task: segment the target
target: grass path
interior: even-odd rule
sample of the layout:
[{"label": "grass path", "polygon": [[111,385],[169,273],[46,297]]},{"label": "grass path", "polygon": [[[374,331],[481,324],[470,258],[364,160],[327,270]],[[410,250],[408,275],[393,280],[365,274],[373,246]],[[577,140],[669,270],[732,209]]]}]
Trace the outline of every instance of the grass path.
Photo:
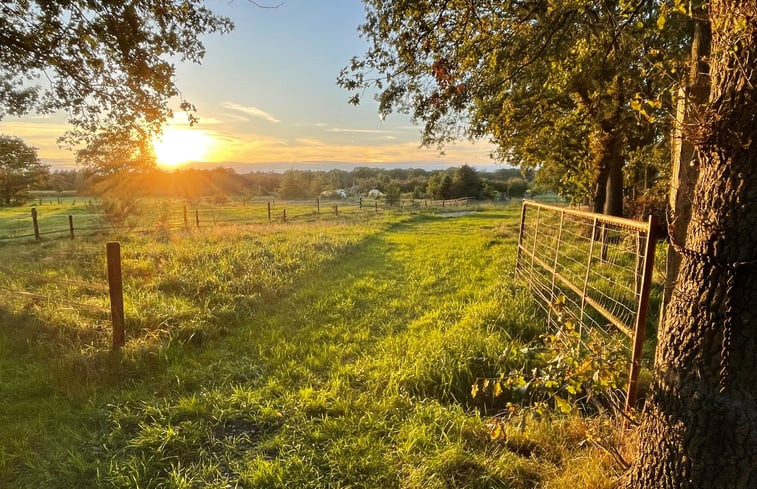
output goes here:
[{"label": "grass path", "polygon": [[[470,386],[477,376],[490,376],[502,368],[500,354],[507,347],[534,336],[538,330],[526,292],[510,281],[517,230],[517,209],[500,209],[452,218],[421,216],[399,223],[351,247],[325,266],[301,274],[297,283],[275,302],[261,303],[243,327],[235,328],[228,336],[199,348],[188,347],[169,356],[156,377],[92,394],[88,401],[71,401],[56,419],[62,425],[52,430],[49,442],[8,480],[8,487],[319,487],[412,488],[479,487],[532,488],[548,475],[544,463],[530,456],[542,443],[556,454],[561,440],[582,436],[557,427],[544,429],[524,452],[491,440],[487,426],[469,403]],[[546,461],[548,468],[561,465],[560,456]]]}]

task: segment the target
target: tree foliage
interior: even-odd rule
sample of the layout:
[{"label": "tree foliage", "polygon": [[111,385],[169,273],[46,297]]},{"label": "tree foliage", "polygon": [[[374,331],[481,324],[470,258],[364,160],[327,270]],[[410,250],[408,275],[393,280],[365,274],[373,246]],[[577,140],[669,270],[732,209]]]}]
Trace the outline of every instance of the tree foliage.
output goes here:
[{"label": "tree foliage", "polygon": [[[93,143],[103,129],[127,135],[125,141],[137,136],[148,139],[172,113],[168,106],[168,99],[181,94],[175,85],[173,59],[198,63],[206,53],[199,36],[207,33],[231,31],[233,25],[230,19],[213,14],[200,0],[137,0],[126,2],[110,0],[95,2],[80,0],[13,0],[0,3],[0,116],[65,111],[72,128],[65,137],[69,143]],[[194,107],[183,99],[181,109],[188,110],[192,121]]]},{"label": "tree foliage", "polygon": [[20,138],[7,136],[0,136],[0,204],[9,205],[13,203],[21,202],[28,197],[27,189],[36,185],[49,173],[48,166],[41,163],[38,157],[36,148],[26,145]]},{"label": "tree foliage", "polygon": [[[461,136],[486,137],[496,144],[495,158],[528,167],[555,168],[551,175],[558,189],[593,197],[596,210],[602,210],[606,200],[608,212],[619,213],[617,200],[622,197],[622,168],[627,150],[664,141],[665,127],[646,128],[645,124],[656,120],[664,108],[663,93],[670,80],[656,77],[665,65],[682,59],[687,36],[671,23],[664,32],[658,27],[659,3],[646,1],[591,2],[587,0],[533,1],[411,1],[365,0],[367,16],[360,30],[369,43],[368,52],[342,71],[338,83],[355,93],[350,101],[358,103],[365,90],[376,89],[382,116],[396,110],[409,113],[424,124],[422,143],[441,146]],[[612,190],[609,199],[605,199],[607,188]]]}]

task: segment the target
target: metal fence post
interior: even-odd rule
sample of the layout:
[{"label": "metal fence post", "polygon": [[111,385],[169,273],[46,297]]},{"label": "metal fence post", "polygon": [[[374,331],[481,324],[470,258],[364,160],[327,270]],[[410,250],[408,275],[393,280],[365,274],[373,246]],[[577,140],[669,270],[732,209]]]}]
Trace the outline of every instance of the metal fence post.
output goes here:
[{"label": "metal fence post", "polygon": [[598,219],[595,217],[593,220],[589,250],[587,263],[584,283],[583,286],[581,298],[580,317],[579,322],[582,323],[585,311],[586,297],[591,268],[591,265],[594,247],[596,233],[597,231]]},{"label": "metal fence post", "polygon": [[[554,303],[555,299],[555,280],[557,272],[557,268],[561,241],[564,221],[565,212],[564,211],[560,213],[560,219],[558,231],[557,240],[555,248],[555,255],[553,265],[551,282],[550,295],[550,301]],[[550,307],[548,317],[548,325],[551,321],[551,315],[552,307]]]},{"label": "metal fence post", "polygon": [[521,216],[519,230],[519,235],[517,251],[516,258],[516,274],[521,273],[520,269],[521,265],[521,259],[523,242],[524,234],[524,226],[526,215],[526,202],[524,201],[522,205]]}]

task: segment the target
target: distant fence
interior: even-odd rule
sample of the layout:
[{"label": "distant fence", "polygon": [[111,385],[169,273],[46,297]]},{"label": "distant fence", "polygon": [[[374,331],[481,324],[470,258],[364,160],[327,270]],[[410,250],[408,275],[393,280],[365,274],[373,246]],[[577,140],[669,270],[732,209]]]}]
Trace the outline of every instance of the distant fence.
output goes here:
[{"label": "distant fence", "polygon": [[160,229],[179,229],[200,228],[208,226],[258,224],[269,222],[288,222],[315,219],[327,213],[339,216],[340,212],[348,214],[358,212],[398,211],[402,212],[415,210],[457,208],[468,204],[469,198],[440,200],[426,199],[401,199],[395,202],[388,202],[384,200],[360,198],[356,200],[322,201],[318,199],[307,201],[293,201],[243,202],[232,205],[208,207],[192,207],[185,205],[157,213],[144,220],[151,221],[147,225],[122,222],[112,219],[108,220],[105,213],[93,214],[67,214],[57,213],[44,215],[44,220],[36,208],[31,208],[27,218],[16,217],[11,219],[13,224],[10,231],[0,232],[0,242],[4,241],[31,238],[38,240],[50,235],[67,236],[72,239],[79,233],[91,233],[104,232],[120,229],[132,231],[143,231]]},{"label": "distant fence", "polygon": [[[101,283],[89,281],[74,280],[66,278],[52,278],[37,274],[31,274],[10,269],[4,266],[0,266],[0,292],[22,300],[49,303],[102,314],[109,314],[112,327],[112,346],[114,350],[120,349],[125,343],[125,322],[120,244],[116,242],[107,242],[106,247],[107,283]],[[34,282],[49,283],[70,289],[72,288],[91,291],[97,293],[107,293],[110,307],[106,308],[63,298],[59,295],[43,294],[26,290],[19,290],[2,285],[18,276],[29,279]]]},{"label": "distant fence", "polygon": [[648,223],[584,212],[524,200],[522,212],[515,273],[526,280],[547,315],[550,326],[556,327],[568,320],[575,322],[584,333],[584,328],[594,328],[609,336],[619,332],[626,337],[630,356],[629,380],[626,398],[626,409],[635,404],[647,317],[655,248],[654,219],[650,216]]}]

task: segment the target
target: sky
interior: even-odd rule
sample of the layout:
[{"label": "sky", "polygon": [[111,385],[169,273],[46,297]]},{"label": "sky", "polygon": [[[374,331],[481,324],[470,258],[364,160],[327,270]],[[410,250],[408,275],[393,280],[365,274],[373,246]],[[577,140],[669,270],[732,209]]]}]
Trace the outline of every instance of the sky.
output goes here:
[{"label": "sky", "polygon": [[[195,167],[233,167],[241,171],[262,170],[350,168],[360,166],[443,168],[468,164],[480,169],[491,168],[495,165],[489,157],[492,147],[486,142],[461,141],[446,148],[442,156],[436,148],[420,148],[420,129],[404,114],[392,114],[382,121],[370,91],[358,107],[348,104],[349,93],[336,85],[337,75],[353,56],[363,54],[367,46],[356,30],[365,17],[360,0],[283,0],[279,8],[261,9],[244,0],[220,1],[207,0],[206,4],[217,13],[230,17],[236,25],[231,34],[203,36],[207,52],[201,65],[176,63],[176,82],[184,97],[197,107],[200,123],[190,129],[184,116],[176,116],[166,127],[163,141],[156,146],[159,162],[165,167],[185,165],[192,160]],[[57,147],[56,140],[67,128],[63,115],[7,117],[0,123],[0,133],[17,136],[37,148],[41,160],[56,167],[74,167],[73,154]],[[279,0],[260,0],[263,5],[276,5]],[[179,111],[177,100],[172,102],[172,109]]]}]

